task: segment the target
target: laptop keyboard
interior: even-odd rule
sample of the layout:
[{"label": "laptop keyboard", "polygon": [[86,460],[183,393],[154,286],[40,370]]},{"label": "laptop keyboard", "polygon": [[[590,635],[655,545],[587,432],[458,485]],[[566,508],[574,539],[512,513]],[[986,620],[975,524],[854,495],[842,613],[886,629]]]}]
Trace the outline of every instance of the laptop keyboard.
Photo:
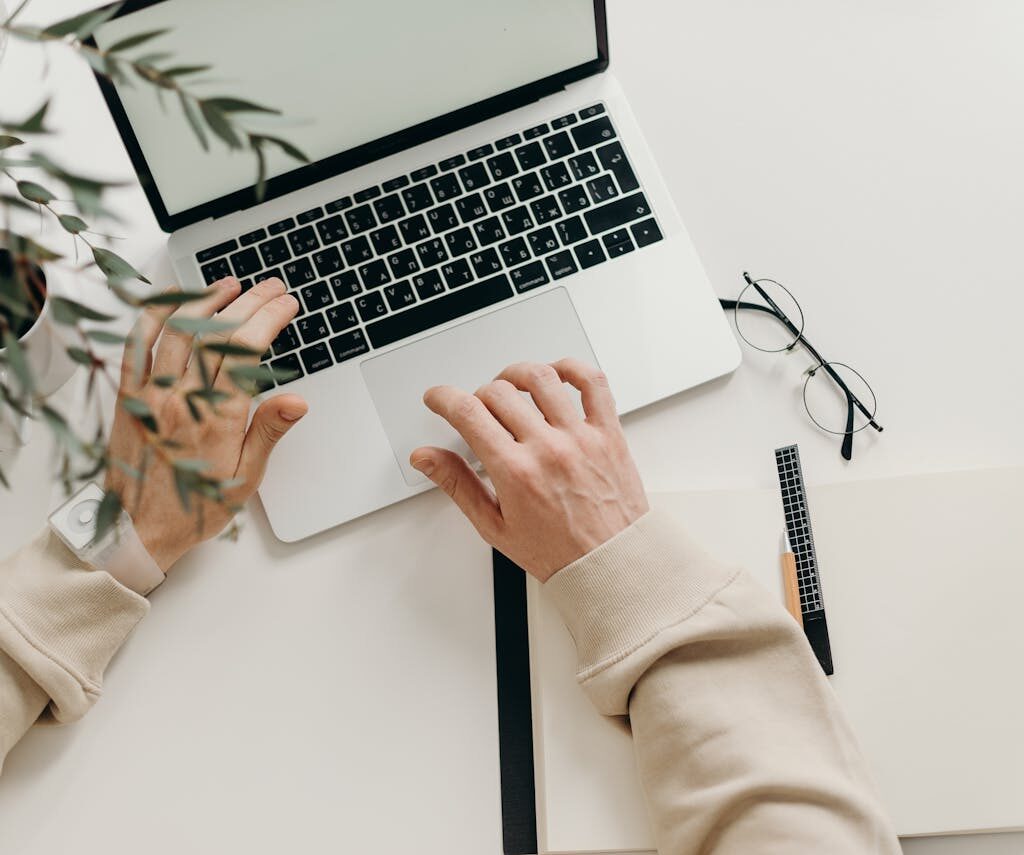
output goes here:
[{"label": "laptop keyboard", "polygon": [[234,274],[245,291],[266,278],[281,277],[301,303],[299,315],[276,339],[263,361],[297,379],[326,369],[661,241],[663,236],[604,104],[599,104],[298,214],[201,251],[195,257],[207,285]]}]

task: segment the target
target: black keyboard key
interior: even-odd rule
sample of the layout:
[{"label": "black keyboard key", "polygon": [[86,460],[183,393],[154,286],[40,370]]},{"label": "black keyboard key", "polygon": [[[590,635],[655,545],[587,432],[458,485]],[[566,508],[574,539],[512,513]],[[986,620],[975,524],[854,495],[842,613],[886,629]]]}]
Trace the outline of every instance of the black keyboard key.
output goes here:
[{"label": "black keyboard key", "polygon": [[245,234],[240,237],[239,241],[242,246],[251,246],[267,238],[267,233],[265,229],[259,229]]},{"label": "black keyboard key", "polygon": [[441,278],[440,273],[436,270],[431,270],[412,278],[412,283],[420,299],[420,300],[426,300],[445,292],[445,286]]},{"label": "black keyboard key", "polygon": [[351,302],[347,302],[339,305],[333,306],[327,310],[326,315],[329,324],[333,332],[338,333],[351,329],[359,324],[359,319]]},{"label": "black keyboard key", "polygon": [[495,181],[500,181],[511,177],[518,173],[519,169],[512,154],[507,152],[488,159],[488,166]]},{"label": "black keyboard key", "polygon": [[544,165],[547,161],[544,151],[540,143],[534,142],[517,149],[515,153],[523,170],[526,171],[534,169]]},{"label": "black keyboard key", "polygon": [[502,218],[507,232],[510,237],[521,234],[533,228],[535,224],[527,207],[523,206],[514,210],[503,213]]},{"label": "black keyboard key", "polygon": [[355,270],[349,270],[331,278],[330,283],[337,300],[345,300],[362,293],[362,287],[357,274]]},{"label": "black keyboard key", "polygon": [[447,173],[431,180],[430,185],[434,193],[435,198],[440,202],[456,198],[461,195],[463,191],[456,175],[451,173]]},{"label": "black keyboard key", "polygon": [[430,211],[427,216],[433,230],[435,234],[439,234],[455,227],[459,225],[459,220],[452,205],[447,204]]},{"label": "black keyboard key", "polygon": [[474,278],[473,274],[466,259],[457,259],[445,265],[441,269],[442,274],[447,282],[449,289],[454,289],[470,283]]},{"label": "black keyboard key", "polygon": [[[610,258],[620,257],[629,253],[633,252],[636,248],[631,239],[627,237],[626,240],[607,247],[607,251]],[[607,244],[607,237],[605,241]]]},{"label": "black keyboard key", "polygon": [[602,104],[598,104],[585,109],[580,112],[580,117],[585,120],[593,118],[606,112],[606,107]]},{"label": "black keyboard key", "polygon": [[475,254],[470,257],[470,262],[477,277],[482,279],[501,272],[502,268],[502,264],[500,259],[496,250],[492,249],[486,249],[481,252]]},{"label": "black keyboard key", "polygon": [[303,225],[311,223],[325,216],[323,208],[318,207],[302,213],[296,217],[298,224]]},{"label": "black keyboard key", "polygon": [[506,265],[511,268],[528,261],[532,258],[526,240],[520,237],[501,245],[500,250]]},{"label": "black keyboard key", "polygon": [[642,248],[663,240],[663,236],[660,227],[654,219],[650,219],[631,227],[637,246]]},{"label": "black keyboard key", "polygon": [[412,181],[417,182],[422,182],[438,174],[438,167],[434,165],[431,165],[415,171],[411,175]]},{"label": "black keyboard key", "polygon": [[391,193],[410,185],[410,180],[408,176],[401,176],[384,183],[383,183],[382,188],[384,193]]},{"label": "black keyboard key", "polygon": [[370,205],[363,205],[345,212],[345,216],[350,232],[354,235],[358,235],[376,227],[377,223]]},{"label": "black keyboard key", "polygon": [[300,318],[296,323],[297,329],[304,344],[312,344],[325,338],[329,335],[329,329],[323,313],[319,313]]},{"label": "black keyboard key", "polygon": [[585,188],[578,186],[573,187],[562,191],[557,195],[563,207],[567,214],[573,214],[590,207],[591,203]]},{"label": "black keyboard key", "polygon": [[531,172],[526,175],[515,178],[512,183],[517,196],[520,202],[526,202],[542,195],[545,191],[537,172]]},{"label": "black keyboard key", "polygon": [[253,276],[254,285],[263,281],[276,278],[283,281],[282,274],[280,268],[275,268],[271,269],[265,270]]},{"label": "black keyboard key", "polygon": [[539,261],[514,270],[510,274],[512,283],[519,294],[548,284],[550,280],[545,269],[543,262]]},{"label": "black keyboard key", "polygon": [[302,370],[300,361],[297,354],[291,354],[272,361],[270,365],[279,376],[278,383],[281,384],[289,383],[302,377]]},{"label": "black keyboard key", "polygon": [[312,282],[317,278],[309,259],[305,258],[301,258],[286,263],[283,268],[285,278],[291,288],[298,288]]},{"label": "black keyboard key", "polygon": [[399,223],[399,229],[406,244],[410,245],[426,239],[432,235],[425,218],[422,214],[418,214]]},{"label": "black keyboard key", "polygon": [[416,303],[416,297],[411,286],[408,281],[403,281],[385,287],[383,291],[388,304],[393,311],[398,311]]},{"label": "black keyboard key", "polygon": [[575,151],[572,142],[569,137],[568,133],[564,131],[544,139],[544,143],[549,159],[554,160],[558,160],[571,154]]},{"label": "black keyboard key", "polygon": [[518,134],[510,136],[496,142],[495,145],[496,150],[503,151],[513,147],[522,142],[522,137]]},{"label": "black keyboard key", "polygon": [[558,223],[556,228],[563,245],[568,246],[580,242],[588,237],[588,233],[582,219],[577,216]]},{"label": "black keyboard key", "polygon": [[399,278],[410,276],[420,271],[420,266],[417,260],[416,253],[411,249],[405,249],[406,250],[390,255],[387,260],[393,276]]},{"label": "black keyboard key", "polygon": [[452,258],[456,258],[462,255],[469,253],[477,248],[477,244],[473,236],[472,229],[465,227],[446,235],[445,240]]},{"label": "black keyboard key", "polygon": [[548,256],[545,260],[547,265],[553,279],[557,280],[578,272],[578,268],[572,253],[568,250]]},{"label": "black keyboard key", "polygon": [[622,193],[630,193],[638,189],[640,185],[620,143],[616,142],[598,149],[598,157],[606,169],[614,174]]},{"label": "black keyboard key", "polygon": [[318,249],[320,245],[314,229],[311,225],[289,233],[288,239],[293,255],[303,255]]},{"label": "black keyboard key", "polygon": [[347,196],[328,203],[325,207],[325,209],[328,214],[332,214],[340,212],[352,207],[354,203],[351,197]]},{"label": "black keyboard key", "polygon": [[198,263],[204,264],[238,249],[238,243],[234,240],[229,240],[212,247],[208,248],[197,253],[196,258]]},{"label": "black keyboard key", "polygon": [[379,259],[360,267],[359,271],[364,287],[368,290],[378,288],[390,282],[391,276],[386,265],[385,261]]},{"label": "black keyboard key", "polygon": [[291,258],[291,254],[283,237],[277,237],[263,243],[259,247],[260,254],[266,266],[270,267],[278,265]]},{"label": "black keyboard key", "polygon": [[550,191],[556,191],[564,188],[573,183],[573,179],[564,163],[556,163],[541,170],[541,175],[545,183]]},{"label": "black keyboard key", "polygon": [[505,239],[506,235],[503,229],[499,218],[495,216],[483,221],[476,223],[473,228],[480,246],[485,247]]},{"label": "black keyboard key", "polygon": [[507,277],[503,274],[419,305],[413,308],[367,326],[366,331],[372,345],[376,348],[380,348],[480,310],[512,297],[514,293]]},{"label": "black keyboard key", "polygon": [[398,220],[404,217],[406,213],[401,200],[398,194],[391,194],[373,203],[378,219],[381,224],[388,223]]},{"label": "black keyboard key", "polygon": [[348,236],[348,232],[345,226],[343,218],[339,215],[335,215],[315,224],[322,242],[325,246],[342,240]]},{"label": "black keyboard key", "polygon": [[359,236],[348,240],[341,244],[341,248],[348,265],[353,267],[369,261],[374,257],[374,253],[366,236]]},{"label": "black keyboard key", "polygon": [[414,213],[431,207],[435,203],[426,184],[418,184],[403,191],[402,196],[405,202],[406,207],[409,213]]},{"label": "black keyboard key", "polygon": [[361,329],[353,331],[331,339],[329,344],[337,364],[339,364],[369,352],[369,346]]},{"label": "black keyboard key", "polygon": [[532,250],[535,256],[543,256],[559,249],[559,244],[554,231],[551,227],[545,227],[529,234],[528,237]]},{"label": "black keyboard key", "polygon": [[575,114],[571,114],[555,120],[551,123],[553,128],[558,129],[563,129],[575,124],[579,121]]},{"label": "black keyboard key", "polygon": [[456,206],[462,219],[463,223],[469,223],[487,215],[487,209],[481,196],[478,192],[457,201]]},{"label": "black keyboard key", "polygon": [[631,242],[630,234],[628,229],[620,229],[609,233],[602,238],[603,242],[608,249],[616,245],[624,243]]},{"label": "black keyboard key", "polygon": [[272,236],[278,235],[288,231],[295,227],[295,221],[291,217],[272,224],[268,227],[268,233]]},{"label": "black keyboard key", "polygon": [[484,191],[484,197],[491,211],[496,213],[506,209],[516,204],[516,198],[509,184],[505,183],[491,187]]},{"label": "black keyboard key", "polygon": [[398,250],[402,248],[402,243],[397,230],[395,226],[387,226],[384,228],[373,232],[370,237],[377,254],[382,256]]},{"label": "black keyboard key", "polygon": [[440,163],[440,168],[443,172],[447,172],[463,165],[467,162],[465,156],[460,154],[445,160]]},{"label": "black keyboard key", "polygon": [[379,186],[374,186],[354,194],[355,203],[357,204],[364,203],[377,198],[381,196],[383,192]]},{"label": "black keyboard key", "polygon": [[316,268],[318,275],[322,277],[329,277],[342,270],[345,266],[340,253],[337,247],[329,247],[318,252],[313,255],[313,262]]},{"label": "black keyboard key", "polygon": [[231,256],[231,264],[236,276],[240,278],[248,277],[263,269],[264,265],[256,249],[251,247],[239,252]]},{"label": "black keyboard key", "polygon": [[592,234],[600,234],[639,219],[650,216],[651,211],[646,199],[642,192],[626,197],[622,197],[613,202],[591,210],[584,214],[588,226]]},{"label": "black keyboard key", "polygon": [[591,196],[596,204],[600,204],[618,196],[619,193],[614,181],[609,175],[603,175],[588,182],[587,187]]},{"label": "black keyboard key", "polygon": [[596,160],[592,152],[583,152],[577,156],[569,159],[568,163],[570,168],[576,179],[582,181],[596,176],[602,171]]},{"label": "black keyboard key", "polygon": [[359,314],[363,322],[369,322],[381,317],[387,313],[387,308],[383,298],[378,291],[374,291],[356,299],[355,304]]},{"label": "black keyboard key", "polygon": [[241,289],[241,293],[244,294],[248,292],[253,287],[254,283],[252,279],[246,279],[240,281]]},{"label": "black keyboard key", "polygon": [[293,325],[288,325],[279,333],[272,344],[272,351],[274,355],[279,356],[294,350],[299,347],[300,343],[298,335]]},{"label": "black keyboard key", "polygon": [[320,282],[302,288],[300,294],[308,312],[315,312],[333,304],[334,300],[329,288],[327,282]]},{"label": "black keyboard key", "polygon": [[416,249],[423,267],[426,268],[434,266],[448,260],[449,256],[445,248],[444,240],[437,238],[418,245]]},{"label": "black keyboard key", "polygon": [[471,161],[476,161],[484,158],[494,153],[493,145],[488,144],[472,150],[473,151],[468,152],[468,156]]},{"label": "black keyboard key", "polygon": [[534,219],[539,226],[562,217],[562,212],[559,206],[557,199],[553,196],[548,196],[543,199],[532,202],[530,206]]},{"label": "black keyboard key", "polygon": [[575,249],[575,253],[579,261],[580,267],[585,270],[590,268],[607,260],[604,250],[598,240],[594,240],[587,243],[580,245]]},{"label": "black keyboard key", "polygon": [[326,343],[320,343],[300,351],[302,362],[305,367],[307,374],[311,375],[327,368],[333,364],[331,356]]},{"label": "black keyboard key", "polygon": [[611,122],[607,115],[572,129],[572,135],[578,148],[583,150],[615,138],[616,134]]},{"label": "black keyboard key", "polygon": [[479,190],[489,185],[491,180],[484,166],[478,163],[474,163],[462,169],[458,173],[466,190],[469,191]]},{"label": "black keyboard key", "polygon": [[542,136],[550,131],[548,124],[543,124],[526,130],[523,135],[526,140],[532,140]]}]

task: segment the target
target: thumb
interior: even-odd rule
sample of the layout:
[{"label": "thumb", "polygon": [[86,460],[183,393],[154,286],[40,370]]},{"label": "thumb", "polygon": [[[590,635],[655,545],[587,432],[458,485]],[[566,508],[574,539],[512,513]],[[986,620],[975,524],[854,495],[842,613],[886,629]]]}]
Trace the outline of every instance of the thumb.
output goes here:
[{"label": "thumb", "polygon": [[425,447],[413,451],[410,457],[411,465],[427,477],[447,494],[470,521],[485,540],[491,541],[497,533],[502,518],[496,497],[473,470],[464,458],[453,452],[437,448]]},{"label": "thumb", "polygon": [[236,476],[245,480],[245,490],[253,493],[263,479],[269,457],[275,446],[308,411],[308,405],[303,399],[295,395],[282,395],[263,402],[256,410],[244,439]]}]

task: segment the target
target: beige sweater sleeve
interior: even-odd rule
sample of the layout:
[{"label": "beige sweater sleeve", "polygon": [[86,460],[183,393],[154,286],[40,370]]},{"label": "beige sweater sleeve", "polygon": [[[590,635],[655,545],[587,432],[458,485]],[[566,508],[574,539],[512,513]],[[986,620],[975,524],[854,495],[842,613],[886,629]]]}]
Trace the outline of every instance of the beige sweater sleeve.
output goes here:
[{"label": "beige sweater sleeve", "polygon": [[667,855],[711,853],[718,855],[859,855],[900,852],[899,844],[873,786],[864,761],[828,683],[797,624],[777,601],[742,572],[716,564],[658,513],[651,513],[607,544],[559,572],[544,588],[559,609],[577,645],[580,683],[602,714],[629,716],[638,764],[660,853]]},{"label": "beige sweater sleeve", "polygon": [[148,601],[119,584],[107,573],[86,570],[51,532],[40,535],[34,542],[0,564],[0,768],[9,750],[40,717],[63,723],[73,721],[84,715],[100,695],[102,676],[111,658],[148,610]]}]

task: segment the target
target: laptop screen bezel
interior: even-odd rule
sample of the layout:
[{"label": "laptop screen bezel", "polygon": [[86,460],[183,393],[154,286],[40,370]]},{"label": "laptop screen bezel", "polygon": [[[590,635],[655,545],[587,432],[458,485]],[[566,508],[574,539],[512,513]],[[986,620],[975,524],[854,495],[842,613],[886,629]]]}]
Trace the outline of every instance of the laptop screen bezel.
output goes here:
[{"label": "laptop screen bezel", "polygon": [[[514,110],[554,93],[575,82],[605,71],[610,62],[605,0],[594,0],[598,57],[592,61],[402,130],[382,138],[297,168],[267,180],[264,200],[257,200],[255,190],[255,165],[253,185],[175,214],[168,212],[126,111],[115,86],[106,78],[96,72],[96,78],[147,198],[161,229],[170,233],[207,219],[221,217],[276,198]],[[114,17],[122,17],[167,0],[125,0]]]}]

